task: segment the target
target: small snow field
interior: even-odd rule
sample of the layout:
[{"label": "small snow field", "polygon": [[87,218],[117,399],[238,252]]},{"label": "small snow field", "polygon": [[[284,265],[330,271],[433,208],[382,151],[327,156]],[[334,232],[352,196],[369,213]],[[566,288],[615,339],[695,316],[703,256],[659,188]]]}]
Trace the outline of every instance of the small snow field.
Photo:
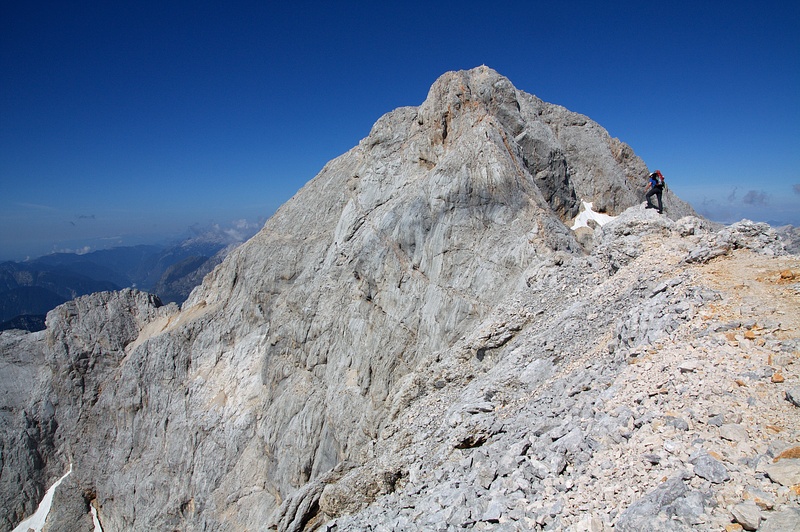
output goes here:
[{"label": "small snow field", "polygon": [[600,213],[593,211],[593,203],[584,201],[582,203],[582,210],[575,219],[573,224],[571,230],[576,230],[582,227],[589,227],[588,222],[590,220],[594,220],[598,225],[602,226],[613,220],[615,217],[604,213]]},{"label": "small snow field", "polygon": [[60,478],[48,489],[34,514],[19,524],[12,532],[28,532],[32,530],[35,532],[40,532],[44,526],[47,517],[50,511],[55,491],[58,487],[72,472],[72,466],[71,463],[68,472]]}]

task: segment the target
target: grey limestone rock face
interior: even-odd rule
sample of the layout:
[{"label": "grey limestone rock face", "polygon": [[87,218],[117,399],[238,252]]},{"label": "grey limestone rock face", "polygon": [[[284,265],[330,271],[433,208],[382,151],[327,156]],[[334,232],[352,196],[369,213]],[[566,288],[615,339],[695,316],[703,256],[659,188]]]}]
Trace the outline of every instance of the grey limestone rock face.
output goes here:
[{"label": "grey limestone rock face", "polygon": [[[102,390],[124,358],[126,346],[136,339],[143,326],[164,311],[155,296],[131,290],[104,292],[82,297],[64,304],[48,314],[47,329],[39,333],[27,335],[2,334],[0,343],[4,393],[2,443],[2,481],[0,485],[5,513],[0,516],[12,528],[25,515],[31,514],[49,484],[65,472],[73,462],[82,466],[83,473],[89,475],[104,463],[94,464],[91,457],[104,457],[110,446],[106,436],[114,429],[112,418],[98,416],[97,403]],[[82,485],[72,475],[66,487],[56,493],[56,500],[66,501],[65,507],[89,508],[83,493],[93,491],[93,481]],[[76,529],[75,523],[64,525],[64,529]],[[64,515],[71,513],[62,509]]]},{"label": "grey limestone rock face", "polygon": [[[401,449],[403,415],[409,405],[437,389],[446,397],[462,389],[467,408],[452,408],[445,417],[455,425],[445,439],[461,449],[478,448],[509,429],[493,414],[507,399],[487,389],[469,388],[477,373],[511,362],[499,356],[513,350],[515,336],[533,323],[574,332],[536,337],[543,353],[560,354],[526,361],[522,371],[507,366],[529,390],[542,383],[576,342],[589,341],[579,326],[590,312],[571,289],[569,272],[603,278],[643,253],[638,239],[648,231],[679,233],[674,220],[694,212],[668,191],[666,218],[640,209],[597,235],[600,251],[590,260],[568,226],[582,199],[615,216],[640,203],[647,167],[629,148],[589,119],[524,93],[488,67],[468,71],[447,73],[434,83],[423,105],[398,109],[382,117],[356,147],[328,164],[268,221],[262,231],[227,257],[178,309],[137,291],[97,294],[65,304],[50,313],[46,334],[28,340],[25,349],[41,358],[15,367],[37,390],[12,410],[30,417],[29,404],[39,405],[36,423],[50,428],[36,439],[41,463],[3,462],[3,468],[31,481],[20,493],[3,483],[5,524],[27,514],[50,478],[73,463],[72,507],[96,506],[106,530],[159,529],[302,529],[340,512],[353,511],[413,480],[414,473],[389,460],[367,473],[358,467],[376,458],[376,442],[390,440]],[[531,471],[563,473],[569,462],[586,458],[592,447],[586,428],[560,421],[546,431]],[[440,516],[455,523],[494,523],[521,512],[510,497],[498,496],[488,504]],[[590,411],[577,397],[593,386],[590,378],[566,382],[564,405]],[[505,315],[506,304],[520,288],[542,294],[541,301]],[[489,459],[478,482],[491,488],[498,480]],[[639,323],[625,329],[625,341],[634,344],[647,330]],[[651,317],[664,327],[678,320],[678,311]],[[420,376],[435,365],[442,373],[431,381]],[[458,490],[450,494],[468,503],[474,495]],[[525,461],[521,448],[506,465]],[[541,522],[560,519],[552,507]],[[522,484],[539,477],[517,477]]]},{"label": "grey limestone rock face", "polygon": [[0,528],[11,530],[26,516],[32,514],[45,491],[43,486],[51,475],[56,476],[57,470],[47,471],[47,458],[55,452],[53,437],[55,427],[52,421],[53,405],[47,401],[35,401],[33,392],[41,383],[48,381],[49,373],[46,366],[42,340],[44,333],[25,334],[20,331],[10,331],[0,334],[0,408],[0,499],[2,511],[0,515]]},{"label": "grey limestone rock face", "polygon": [[71,478],[67,478],[55,492],[51,510],[48,515],[45,528],[46,532],[94,532],[95,528],[92,519],[87,498],[80,488]]}]

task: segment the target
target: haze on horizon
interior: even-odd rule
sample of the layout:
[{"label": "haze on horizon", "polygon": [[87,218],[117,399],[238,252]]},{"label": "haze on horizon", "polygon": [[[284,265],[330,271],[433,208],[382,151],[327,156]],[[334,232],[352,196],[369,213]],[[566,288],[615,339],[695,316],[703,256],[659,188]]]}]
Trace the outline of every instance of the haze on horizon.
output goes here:
[{"label": "haze on horizon", "polygon": [[580,1],[564,5],[516,1],[491,4],[473,2],[337,3],[299,2],[276,6],[253,1],[228,3],[198,2],[49,3],[33,1],[0,6],[0,184],[0,260],[29,258],[59,250],[89,250],[175,238],[191,226],[227,225],[241,219],[261,223],[326,165],[358,143],[381,115],[403,105],[421,105],[431,84],[444,72],[487,65],[510,79],[517,88],[591,118],[628,145],[653,169],[662,169],[672,190],[709,218],[729,224],[742,218],[800,226],[800,33],[800,4],[729,2],[723,8],[693,2],[600,4]]}]

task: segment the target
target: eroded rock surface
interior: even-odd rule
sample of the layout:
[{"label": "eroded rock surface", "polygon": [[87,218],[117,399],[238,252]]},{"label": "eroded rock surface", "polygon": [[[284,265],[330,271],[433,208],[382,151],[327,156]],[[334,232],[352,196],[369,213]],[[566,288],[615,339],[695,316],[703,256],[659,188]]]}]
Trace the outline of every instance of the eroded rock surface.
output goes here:
[{"label": "eroded rock surface", "polygon": [[[523,93],[490,68],[442,75],[420,107],[398,109],[381,118],[361,144],[331,162],[268,221],[263,230],[214,269],[180,309],[135,291],[92,295],[61,306],[48,316],[48,330],[38,336],[0,336],[3,359],[31,392],[5,394],[2,483],[5,523],[29,514],[48,483],[74,465],[63,495],[65,509],[96,507],[105,530],[242,530],[487,528],[607,527],[652,518],[671,526],[701,526],[733,519],[724,507],[745,502],[729,485],[750,478],[775,511],[796,508],[796,499],[767,478],[765,461],[797,438],[797,407],[783,398],[797,381],[795,322],[761,320],[761,303],[742,303],[738,323],[721,316],[721,307],[734,292],[704,277],[717,265],[746,255],[765,267],[797,268],[770,227],[746,222],[721,230],[695,217],[686,203],[667,192],[665,217],[643,208],[641,194],[648,168],[630,149],[587,118]],[[741,382],[768,383],[779,399],[753,399],[781,429],[773,434],[740,420],[716,402],[717,379],[731,383],[719,353],[738,363]],[[617,218],[576,238],[569,228],[582,200]],[[763,351],[740,361],[738,347],[761,339]],[[751,445],[728,456],[710,441]],[[34,445],[22,446],[13,434],[26,426]],[[77,530],[88,525],[71,510],[61,511]],[[697,472],[698,461],[718,473],[711,482]],[[745,430],[726,430],[734,440],[719,437],[719,427],[734,424]],[[709,408],[691,413],[687,395]],[[777,356],[765,365],[747,365],[771,352]],[[784,382],[772,383],[773,370],[777,359]],[[746,401],[739,386],[724,400]]]}]

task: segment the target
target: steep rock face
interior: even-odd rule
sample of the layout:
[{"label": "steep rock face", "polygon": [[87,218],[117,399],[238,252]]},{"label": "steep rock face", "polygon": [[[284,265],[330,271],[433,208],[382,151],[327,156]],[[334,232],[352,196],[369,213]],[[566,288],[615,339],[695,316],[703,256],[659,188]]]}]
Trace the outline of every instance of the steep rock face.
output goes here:
[{"label": "steep rock face", "polygon": [[[442,75],[420,108],[401,108],[382,117],[359,145],[330,163],[269,220],[262,231],[235,251],[192,293],[180,312],[132,291],[112,299],[89,299],[84,309],[64,306],[50,314],[46,350],[53,377],[48,392],[58,399],[53,415],[61,461],[73,460],[75,491],[98,507],[102,522],[110,529],[260,529],[269,521],[282,528],[299,528],[316,519],[323,477],[330,480],[371,459],[375,443],[420,391],[414,372],[476,331],[500,303],[528,282],[530,268],[559,261],[558,255],[584,253],[567,226],[583,199],[593,201],[596,208],[615,215],[638,203],[647,168],[630,150],[590,120],[516,90],[510,82],[487,67]],[[366,476],[357,492],[371,497],[391,489],[391,477]],[[487,335],[475,351],[481,359],[509,339],[507,330]],[[692,212],[686,204],[667,194],[668,215],[675,217]],[[518,328],[530,318],[523,313]]]},{"label": "steep rock face", "polygon": [[[93,460],[113,449],[108,444],[108,433],[114,431],[113,417],[97,417],[103,413],[97,406],[100,393],[119,368],[124,355],[124,348],[137,337],[143,325],[166,311],[174,311],[178,308],[159,309],[160,303],[154,296],[131,290],[103,292],[81,297],[60,306],[48,314],[47,330],[33,335],[6,333],[1,337],[3,406],[1,441],[3,454],[0,490],[6,514],[0,517],[10,529],[26,514],[30,514],[46,489],[46,480],[61,477],[73,460],[79,461],[89,472]],[[85,505],[83,491],[75,490],[71,497]]]},{"label": "steep rock face", "polygon": [[0,529],[10,530],[27,515],[32,514],[45,491],[42,487],[50,478],[57,477],[56,471],[47,471],[47,456],[54,454],[53,435],[56,427],[52,422],[53,405],[32,402],[32,391],[40,382],[50,380],[42,347],[43,332],[24,334],[20,331],[10,331],[0,334],[0,424],[0,505]]}]

